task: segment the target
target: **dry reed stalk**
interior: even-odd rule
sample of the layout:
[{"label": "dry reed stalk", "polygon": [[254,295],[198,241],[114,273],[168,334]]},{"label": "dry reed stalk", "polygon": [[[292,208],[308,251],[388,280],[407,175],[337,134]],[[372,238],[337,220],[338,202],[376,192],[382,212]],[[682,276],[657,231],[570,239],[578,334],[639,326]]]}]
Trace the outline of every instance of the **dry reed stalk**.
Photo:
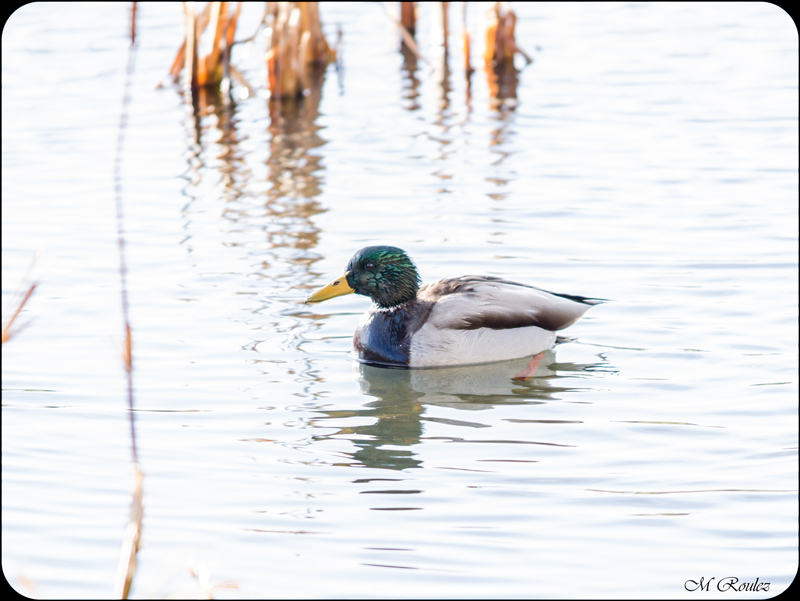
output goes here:
[{"label": "dry reed stalk", "polygon": [[222,77],[222,66],[220,60],[222,53],[220,46],[222,37],[222,33],[227,15],[227,2],[211,2],[211,13],[209,23],[210,29],[214,32],[213,39],[209,53],[204,56],[199,60],[198,67],[198,85],[210,85],[221,82]]},{"label": "dry reed stalk", "polygon": [[269,43],[266,56],[269,89],[272,100],[291,100],[304,94],[309,84],[309,68],[313,65],[326,65],[335,59],[335,54],[328,44],[322,32],[318,2],[269,2],[267,20],[271,23]]},{"label": "dry reed stalk", "polygon": [[[230,12],[230,2],[208,2],[200,14],[196,14],[194,2],[184,2],[186,37],[178,51],[169,72],[176,84],[182,70],[186,70],[188,87],[195,89],[206,86],[218,86],[230,72],[230,49],[233,45],[236,26],[241,10],[241,2],[237,3],[236,11]],[[203,33],[209,26],[214,33],[209,52],[201,56],[199,49],[200,40]]]},{"label": "dry reed stalk", "polygon": [[474,72],[474,69],[471,64],[471,35],[468,28],[467,17],[467,2],[462,2],[462,20],[463,42],[464,66],[464,70],[466,82],[465,96],[465,100],[468,111],[471,111],[472,92],[471,87],[471,77]]},{"label": "dry reed stalk", "polygon": [[37,285],[36,283],[32,283],[18,304],[15,310],[3,326],[2,335],[2,344],[4,344],[20,331],[22,328],[12,331],[12,326],[27,302],[33,293]]},{"label": "dry reed stalk", "polygon": [[[184,43],[184,65],[178,68],[178,73],[184,66],[189,77],[188,86],[193,89],[197,87],[198,83],[198,51],[197,46],[198,28],[198,19],[195,13],[195,6],[193,2],[184,3],[186,26],[186,37]],[[210,2],[208,6],[210,9]]]},{"label": "dry reed stalk", "polygon": [[[384,8],[386,13],[401,33],[403,43],[415,56],[419,60],[425,62],[424,58],[421,54],[411,32],[404,26],[400,20],[397,20],[391,12],[387,4],[383,3]],[[411,3],[403,3],[407,5]]]},{"label": "dry reed stalk", "polygon": [[122,356],[125,367],[127,373],[131,373],[133,368],[132,353],[132,337],[130,327],[126,322],[125,326],[125,330],[126,334],[125,339],[125,345],[122,354]]},{"label": "dry reed stalk", "polygon": [[[184,8],[185,20],[187,32],[185,39],[178,51],[169,72],[176,84],[179,80],[181,72],[186,65],[186,46],[196,51],[196,45],[195,40],[198,31],[204,30],[207,24],[210,12],[211,3],[207,3],[203,10],[200,14],[195,16],[195,6],[193,2],[184,2]],[[186,70],[191,73],[193,68],[191,63],[196,63],[196,57],[189,56],[190,63]]]},{"label": "dry reed stalk", "polygon": [[123,356],[127,377],[128,409],[131,437],[131,446],[134,469],[134,491],[130,519],[123,538],[121,552],[114,587],[114,595],[119,598],[127,598],[135,572],[137,552],[141,535],[143,499],[142,484],[143,476],[138,466],[134,419],[132,338],[130,325],[127,286],[127,270],[126,266],[122,182],[122,164],[125,133],[127,125],[136,52],[136,7],[135,2],[131,14],[131,41],[126,68],[125,84],[114,163],[114,193],[116,209],[119,261],[120,290],[123,322],[125,330],[125,344]]},{"label": "dry reed stalk", "polygon": [[400,2],[400,10],[401,14],[400,23],[411,36],[415,36],[416,22],[416,2]]},{"label": "dry reed stalk", "polygon": [[471,64],[471,35],[467,26],[467,2],[462,2],[462,17],[463,39],[464,68],[467,79],[469,79],[474,70]]},{"label": "dry reed stalk", "polygon": [[113,598],[127,599],[135,572],[136,566],[136,557],[140,544],[142,527],[143,507],[143,474],[134,463],[134,482],[133,499],[129,521],[126,528],[122,543],[118,565],[114,583]]},{"label": "dry reed stalk", "polygon": [[319,7],[318,3],[305,2],[299,2],[299,6],[301,13],[301,28],[304,36],[307,32],[309,37],[308,47],[308,51],[305,56],[305,62],[316,64],[325,65],[332,61],[334,57],[334,53],[328,44],[322,32],[322,27],[319,12]]},{"label": "dry reed stalk", "polygon": [[[133,420],[132,343],[127,286],[127,272],[125,252],[124,219],[122,185],[122,161],[126,126],[131,96],[130,90],[134,67],[135,51],[135,37],[131,42],[126,70],[125,90],[123,98],[114,163],[114,191],[116,210],[119,263],[120,289],[123,322],[125,330],[125,347],[123,353],[128,383],[128,397],[132,444],[132,456],[134,464],[138,464],[135,439],[135,430]],[[131,18],[135,18],[134,10]]]},{"label": "dry reed stalk", "polygon": [[529,65],[533,60],[516,44],[515,37],[516,14],[509,8],[508,2],[495,2],[487,12],[486,42],[484,54],[485,68],[491,104],[496,107],[513,108],[517,101],[518,71],[514,64],[514,58],[517,53],[521,54]]},{"label": "dry reed stalk", "polygon": [[495,2],[487,12],[487,25],[485,33],[485,43],[484,59],[487,67],[504,67],[513,66],[513,58],[516,53],[520,53],[529,64],[533,60],[516,44],[515,33],[516,15],[510,8],[507,2]]},{"label": "dry reed stalk", "polygon": [[238,2],[235,12],[230,13],[230,2],[213,2],[211,13],[210,24],[215,33],[210,53],[204,57],[205,67],[205,78],[201,80],[200,85],[217,85],[230,75],[230,52],[233,45],[236,27],[241,10],[242,3]]},{"label": "dry reed stalk", "polygon": [[445,56],[447,55],[448,51],[449,42],[448,38],[449,26],[449,2],[441,2],[442,16],[443,44]]},{"label": "dry reed stalk", "polygon": [[287,2],[280,2],[279,7],[277,26],[273,34],[278,33],[277,44],[277,53],[273,55],[278,76],[278,80],[276,90],[278,98],[292,98],[302,93],[304,86],[303,76],[305,71],[299,65],[300,43],[300,9]]},{"label": "dry reed stalk", "polygon": [[131,25],[130,34],[131,44],[135,44],[136,32],[136,22],[137,2],[132,2]]},{"label": "dry reed stalk", "polygon": [[497,51],[497,42],[499,22],[498,10],[497,9],[498,3],[495,3],[492,9],[487,10],[486,15],[485,43],[484,52],[484,61],[487,66],[491,65],[495,59]]}]

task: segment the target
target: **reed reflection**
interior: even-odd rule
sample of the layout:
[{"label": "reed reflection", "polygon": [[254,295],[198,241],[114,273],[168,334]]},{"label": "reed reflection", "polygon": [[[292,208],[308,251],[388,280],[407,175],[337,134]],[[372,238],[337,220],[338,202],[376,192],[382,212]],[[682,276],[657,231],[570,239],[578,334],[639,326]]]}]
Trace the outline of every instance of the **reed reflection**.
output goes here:
[{"label": "reed reflection", "polygon": [[[303,332],[318,327],[303,310],[298,311],[296,290],[314,277],[311,273],[312,265],[322,257],[312,251],[319,243],[320,229],[314,224],[314,216],[327,210],[317,199],[322,192],[322,156],[317,150],[327,143],[318,133],[323,128],[316,124],[325,76],[325,67],[311,65],[308,70],[308,93],[302,97],[270,100],[268,105],[270,117],[269,134],[269,154],[266,160],[268,185],[263,226],[266,237],[266,247],[258,253],[267,256],[256,273],[263,281],[263,305],[258,313],[270,313],[274,322],[266,321],[262,326],[269,336],[253,345],[261,355],[258,363],[286,364],[286,352],[296,351],[305,338]],[[302,367],[287,367],[293,378],[306,381],[316,379],[307,356],[298,354]]]},{"label": "reed reflection", "polygon": [[513,61],[504,61],[492,65],[487,63],[486,68],[487,81],[491,108],[498,110],[513,110],[517,105],[518,101],[517,90],[519,82],[519,70],[514,66]]},{"label": "reed reflection", "polygon": [[437,57],[433,62],[434,72],[434,76],[438,85],[439,96],[438,103],[438,117],[437,124],[441,124],[450,113],[449,109],[451,104],[450,95],[452,91],[452,86],[450,81],[451,73],[449,62],[450,55],[449,50],[449,22],[447,9],[449,3],[442,3],[441,19],[442,39],[442,43]]},{"label": "reed reflection", "polygon": [[270,136],[269,153],[267,160],[269,187],[267,194],[266,210],[271,223],[286,227],[268,228],[267,239],[271,248],[285,246],[296,249],[307,250],[317,246],[319,230],[313,225],[312,217],[326,210],[315,198],[321,194],[321,179],[319,172],[324,168],[321,163],[322,156],[312,151],[323,146],[327,142],[317,133],[323,128],[316,124],[325,76],[325,68],[311,67],[309,71],[309,93],[302,98],[285,101],[275,100],[269,102],[270,122],[269,132]]},{"label": "reed reflection", "polygon": [[[229,225],[222,233],[224,247],[236,250],[246,267],[240,278],[241,286],[233,286],[230,294],[253,294],[257,302],[251,309],[254,339],[242,345],[258,353],[255,361],[265,373],[288,368],[295,378],[307,377],[311,365],[286,367],[286,353],[296,349],[303,339],[302,332],[317,326],[297,310],[297,289],[310,279],[312,264],[320,258],[313,250],[319,241],[319,229],[314,222],[314,216],[326,210],[318,200],[322,190],[322,157],[318,150],[327,143],[319,134],[321,127],[316,124],[325,76],[325,67],[313,67],[309,69],[308,93],[298,98],[269,101],[266,105],[270,119],[269,126],[256,130],[248,123],[237,118],[238,106],[214,87],[200,87],[191,92],[187,139],[188,184],[184,190],[189,199],[185,211],[187,236],[182,243],[191,251],[196,216],[214,207]],[[266,168],[266,177],[259,181],[254,176],[259,160]],[[245,148],[241,142],[247,139],[264,141],[253,149]]]},{"label": "reed reflection", "polygon": [[421,105],[419,101],[420,93],[420,80],[417,75],[419,67],[417,54],[402,41],[400,51],[403,57],[402,69],[404,74],[404,84],[403,97],[408,101],[405,108],[410,111],[415,111],[420,109]]},{"label": "reed reflection", "polygon": [[[237,107],[227,94],[214,87],[204,86],[185,92],[190,108],[190,125],[188,131],[188,169],[187,176],[190,186],[183,192],[193,200],[196,195],[189,187],[197,187],[207,174],[209,168],[220,173],[225,200],[237,199],[245,193],[250,174],[246,166],[246,161],[240,146],[242,138],[237,129]],[[218,160],[218,164],[211,165],[206,152],[214,146],[219,147],[214,157]],[[219,133],[215,137],[212,132]]]},{"label": "reed reflection", "polygon": [[592,364],[556,363],[553,351],[546,351],[535,372],[528,376],[530,357],[489,364],[447,368],[404,370],[382,368],[357,363],[357,376],[362,394],[375,398],[356,410],[319,410],[311,423],[317,427],[327,428],[326,420],[339,422],[352,418],[358,422],[370,417],[375,423],[341,428],[330,434],[314,436],[314,440],[349,438],[357,450],[350,454],[352,465],[398,470],[423,466],[411,448],[423,440],[425,421],[443,423],[456,427],[473,428],[490,428],[492,424],[479,422],[473,415],[466,419],[445,419],[426,416],[426,406],[437,406],[473,412],[494,408],[499,405],[541,404],[558,399],[558,395],[575,388],[559,385],[560,377],[607,369],[603,361]]}]

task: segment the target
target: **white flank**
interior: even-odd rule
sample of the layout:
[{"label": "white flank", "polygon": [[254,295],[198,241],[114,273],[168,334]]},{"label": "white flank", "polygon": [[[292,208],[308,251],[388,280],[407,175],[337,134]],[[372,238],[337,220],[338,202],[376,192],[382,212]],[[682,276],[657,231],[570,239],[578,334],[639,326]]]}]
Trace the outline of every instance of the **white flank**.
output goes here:
[{"label": "white flank", "polygon": [[470,330],[440,329],[428,322],[413,335],[411,347],[409,367],[425,367],[463,365],[500,361],[533,355],[551,348],[555,344],[556,333],[533,326],[519,328],[496,330],[485,328]]}]

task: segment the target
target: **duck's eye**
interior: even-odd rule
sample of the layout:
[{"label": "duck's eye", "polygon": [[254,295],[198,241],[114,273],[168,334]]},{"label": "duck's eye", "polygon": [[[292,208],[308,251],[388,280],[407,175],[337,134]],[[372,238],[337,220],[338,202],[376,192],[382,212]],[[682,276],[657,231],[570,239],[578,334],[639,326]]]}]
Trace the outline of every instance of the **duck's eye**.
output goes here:
[{"label": "duck's eye", "polygon": [[365,267],[366,269],[372,271],[374,267],[374,264],[371,262],[370,262],[365,265]]}]

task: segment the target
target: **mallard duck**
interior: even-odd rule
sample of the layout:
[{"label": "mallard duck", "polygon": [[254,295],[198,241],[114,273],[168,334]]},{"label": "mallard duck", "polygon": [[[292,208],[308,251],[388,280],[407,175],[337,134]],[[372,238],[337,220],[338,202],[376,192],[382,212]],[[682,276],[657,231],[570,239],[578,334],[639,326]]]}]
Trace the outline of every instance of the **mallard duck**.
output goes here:
[{"label": "mallard duck", "polygon": [[410,368],[464,365],[508,360],[537,354],[552,347],[556,340],[556,332],[573,324],[591,307],[602,300],[549,292],[493,276],[466,276],[441,280],[421,287],[417,268],[404,250],[390,246],[368,246],[356,252],[347,265],[344,275],[307,297],[305,303],[315,303],[339,296],[354,293],[370,297],[374,304],[363,317],[354,334],[353,345],[360,362],[391,367]]}]

